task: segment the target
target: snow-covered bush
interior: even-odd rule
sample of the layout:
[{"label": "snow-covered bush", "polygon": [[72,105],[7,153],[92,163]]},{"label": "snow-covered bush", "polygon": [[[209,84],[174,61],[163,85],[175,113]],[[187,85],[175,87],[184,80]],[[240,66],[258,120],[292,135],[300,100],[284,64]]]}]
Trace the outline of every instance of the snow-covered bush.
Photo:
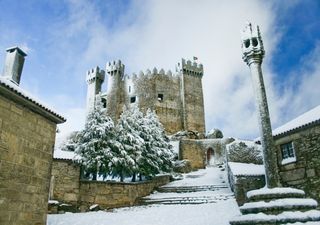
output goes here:
[{"label": "snow-covered bush", "polygon": [[214,139],[223,138],[223,134],[221,130],[215,128],[215,129],[210,130],[207,135],[207,138],[210,139]]},{"label": "snow-covered bush", "polygon": [[63,151],[75,151],[76,146],[78,141],[78,133],[80,132],[76,131],[73,131],[73,132],[69,134],[64,142],[60,145],[60,149]]},{"label": "snow-covered bush", "polygon": [[258,164],[262,164],[263,162],[261,147],[261,146],[252,142],[246,141],[241,141],[237,140],[227,145],[227,153],[228,161],[233,162],[249,163]]}]

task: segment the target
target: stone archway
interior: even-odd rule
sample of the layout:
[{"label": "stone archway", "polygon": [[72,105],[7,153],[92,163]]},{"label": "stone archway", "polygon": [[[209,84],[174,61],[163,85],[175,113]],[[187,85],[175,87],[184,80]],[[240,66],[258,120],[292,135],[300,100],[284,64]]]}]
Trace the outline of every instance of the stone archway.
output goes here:
[{"label": "stone archway", "polygon": [[214,159],[215,153],[214,151],[210,146],[207,150],[206,154],[207,164],[208,166],[213,165],[214,165]]}]

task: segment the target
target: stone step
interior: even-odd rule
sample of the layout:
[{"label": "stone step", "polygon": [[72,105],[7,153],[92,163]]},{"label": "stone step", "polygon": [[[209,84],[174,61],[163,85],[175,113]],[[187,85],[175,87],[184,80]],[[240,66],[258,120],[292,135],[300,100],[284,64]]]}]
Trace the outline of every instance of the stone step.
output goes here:
[{"label": "stone step", "polygon": [[202,186],[174,186],[164,187],[160,187],[156,189],[158,192],[169,193],[167,192],[184,193],[192,192],[209,191],[213,191],[223,189],[229,187],[226,185],[204,185]]},{"label": "stone step", "polygon": [[187,197],[178,197],[158,198],[153,198],[155,199],[149,198],[145,198],[141,199],[140,204],[144,205],[155,204],[163,204],[167,205],[180,204],[202,204],[215,203],[218,201],[226,200],[234,196],[232,195],[218,195],[214,196],[207,196]]},{"label": "stone step", "polygon": [[250,191],[247,193],[247,197],[249,201],[249,202],[262,201],[270,201],[275,199],[290,198],[304,198],[305,196],[305,192],[301,190],[292,188],[273,188],[271,189],[263,188],[261,189]]},{"label": "stone step", "polygon": [[286,212],[276,215],[268,215],[263,213],[253,214],[248,214],[239,216],[230,221],[230,225],[278,225],[282,224],[291,223],[301,222],[303,223],[311,221],[320,221],[320,211],[318,210],[308,210],[310,211],[302,212],[298,211]]},{"label": "stone step", "polygon": [[259,213],[272,214],[274,215],[279,214],[285,211],[293,210],[306,211],[313,209],[316,209],[318,205],[316,201],[312,199],[296,198],[284,198],[282,199],[272,200],[268,202],[263,201],[257,202],[253,202],[245,203],[242,207],[241,205],[240,210],[242,214]]}]

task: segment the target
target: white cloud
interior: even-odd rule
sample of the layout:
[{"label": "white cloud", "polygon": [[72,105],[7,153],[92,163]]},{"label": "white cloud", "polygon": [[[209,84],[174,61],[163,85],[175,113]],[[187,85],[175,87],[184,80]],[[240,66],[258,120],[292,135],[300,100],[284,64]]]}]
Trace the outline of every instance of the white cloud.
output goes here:
[{"label": "white cloud", "polygon": [[[84,1],[70,1],[70,12],[68,24],[63,30],[67,32],[67,37],[76,37],[83,34],[87,43],[85,50],[81,54],[77,62],[73,61],[78,80],[85,82],[83,76],[79,78],[80,69],[88,69],[98,64],[103,68],[108,60],[120,58],[126,65],[127,74],[154,67],[174,70],[175,65],[182,57],[191,58],[196,55],[204,65],[205,73],[203,81],[207,130],[214,128],[219,128],[228,136],[233,136],[245,138],[258,136],[258,126],[256,116],[249,69],[241,58],[241,50],[240,31],[248,20],[260,25],[266,51],[266,55],[263,65],[263,69],[272,121],[275,126],[284,121],[288,108],[308,107],[320,101],[315,99],[319,94],[317,90],[308,88],[319,83],[319,47],[313,55],[315,59],[308,68],[302,71],[303,79],[295,90],[289,89],[280,95],[275,81],[276,75],[271,71],[270,60],[274,50],[282,33],[277,29],[273,4],[261,1],[213,1],[209,0],[195,1],[134,1],[128,10],[122,13],[115,27],[108,27],[102,18],[109,17],[109,13],[99,13],[96,6]],[[65,112],[70,115],[69,119],[70,126],[76,126],[80,118],[77,113],[80,107],[74,106]],[[62,46],[72,45],[72,38],[59,37]],[[307,104],[303,99],[307,97],[311,102]],[[308,65],[309,61],[301,63]],[[72,63],[66,59],[66,63]],[[295,100],[292,102],[293,95]]]}]

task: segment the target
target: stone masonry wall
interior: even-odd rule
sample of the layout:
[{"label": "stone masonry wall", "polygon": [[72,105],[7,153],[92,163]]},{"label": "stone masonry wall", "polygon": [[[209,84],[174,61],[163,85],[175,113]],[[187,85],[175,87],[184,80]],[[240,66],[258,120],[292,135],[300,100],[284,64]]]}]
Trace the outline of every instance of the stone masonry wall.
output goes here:
[{"label": "stone masonry wall", "polygon": [[243,205],[246,201],[247,203],[246,193],[249,191],[261,188],[265,186],[265,179],[264,175],[248,176],[240,175],[234,176],[228,165],[227,172],[228,170],[228,179],[231,190],[233,191],[237,202],[239,206]]},{"label": "stone masonry wall", "polygon": [[197,75],[187,75],[183,74],[182,79],[184,79],[184,96],[185,106],[186,126],[185,130],[190,130],[197,131],[204,134],[205,132],[205,126],[204,105],[202,85],[202,81],[201,76]]},{"label": "stone masonry wall", "polygon": [[52,154],[55,138],[56,124],[33,112],[26,108],[21,106],[6,98],[0,95],[0,224],[21,225],[42,225],[46,224],[46,219],[48,199],[50,175],[52,160]]},{"label": "stone masonry wall", "polygon": [[192,139],[183,139],[180,141],[179,158],[181,160],[189,160],[191,164],[192,169],[198,169],[205,168],[208,162],[207,161],[207,152],[209,148],[213,150],[214,154],[213,156],[214,158],[214,163],[217,165],[223,163],[225,158],[225,154],[226,144],[231,143],[232,139],[227,138],[224,138],[220,139],[200,139],[196,140]]},{"label": "stone masonry wall", "polygon": [[71,160],[62,160],[56,159],[53,161],[52,176],[54,176],[53,189],[53,194],[52,199],[57,200],[60,202],[71,204],[82,211],[88,211],[89,207],[94,204],[99,204],[100,207],[105,209],[132,205],[140,198],[148,195],[157,187],[167,184],[170,180],[170,176],[166,175],[156,177],[152,180],[134,183],[114,182],[80,180],[80,167],[72,162]]},{"label": "stone masonry wall", "polygon": [[[130,88],[134,90],[128,96],[137,96],[138,105],[142,112],[144,112],[149,108],[156,111],[160,121],[163,125],[165,129],[168,134],[172,134],[184,129],[183,128],[182,121],[181,104],[181,100],[179,87],[180,87],[179,77],[162,74],[152,74],[147,75],[143,75],[137,76],[132,78],[134,87]],[[159,94],[162,94],[163,98],[162,100],[157,99]]]},{"label": "stone masonry wall", "polygon": [[[280,138],[276,138],[275,142],[277,149],[278,163],[281,182],[283,186],[288,186],[297,188],[301,189],[305,191],[308,197],[315,198],[319,203],[320,199],[320,132],[320,126],[318,125],[311,128],[305,129],[301,131]],[[296,161],[285,165],[281,165],[282,158],[281,153],[280,145],[286,143],[290,142],[291,140],[293,143],[296,156]]]},{"label": "stone masonry wall", "polygon": [[179,158],[181,160],[189,160],[191,164],[191,168],[194,170],[195,169],[201,169],[205,168],[206,164],[206,157],[205,150],[199,141],[195,140],[182,140],[180,141]]},{"label": "stone masonry wall", "polygon": [[153,180],[141,182],[133,183],[110,182],[96,181],[80,181],[80,193],[79,202],[80,208],[87,209],[94,204],[99,204],[100,207],[105,209],[110,208],[122,207],[127,206],[132,206],[140,198],[148,195],[157,187],[167,184],[170,180],[170,176],[161,176],[153,178]]},{"label": "stone masonry wall", "polygon": [[77,204],[79,196],[80,182],[80,167],[72,162],[71,160],[66,160],[54,159],[52,167],[52,176],[51,180],[52,184],[51,185],[53,189],[53,195],[49,197],[52,199],[62,200],[69,203],[73,204]]}]

